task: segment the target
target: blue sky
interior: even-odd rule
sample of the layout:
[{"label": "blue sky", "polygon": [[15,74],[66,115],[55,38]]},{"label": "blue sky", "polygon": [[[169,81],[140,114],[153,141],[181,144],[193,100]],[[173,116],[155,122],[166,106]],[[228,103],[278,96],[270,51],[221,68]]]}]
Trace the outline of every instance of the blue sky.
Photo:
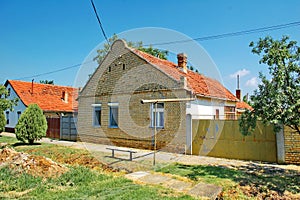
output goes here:
[{"label": "blue sky", "polygon": [[[37,77],[30,77],[35,75],[60,69],[82,63],[91,51],[104,40],[91,5],[90,0],[0,0],[0,83],[4,83],[8,79],[18,79],[24,77],[29,77],[21,80],[30,81],[34,78],[37,82],[45,79],[54,80],[56,84],[73,86],[79,66],[59,72]],[[109,36],[133,29],[147,27],[154,27],[165,28],[179,32],[193,38],[222,34],[293,22],[300,21],[300,1],[296,0],[284,1],[259,1],[253,0],[249,1],[195,0],[184,1],[168,0],[161,1],[155,0],[148,1],[132,0],[114,1],[94,0],[97,9],[107,35]],[[236,88],[236,74],[239,70],[241,77],[240,86],[244,94],[252,92],[256,87],[259,70],[267,74],[267,68],[258,64],[259,57],[253,54],[248,46],[251,41],[256,41],[261,37],[268,35],[278,39],[283,35],[289,35],[292,40],[300,41],[300,26],[279,30],[198,42],[211,57],[220,72],[224,85],[233,92]],[[149,42],[156,43],[154,36]]]}]

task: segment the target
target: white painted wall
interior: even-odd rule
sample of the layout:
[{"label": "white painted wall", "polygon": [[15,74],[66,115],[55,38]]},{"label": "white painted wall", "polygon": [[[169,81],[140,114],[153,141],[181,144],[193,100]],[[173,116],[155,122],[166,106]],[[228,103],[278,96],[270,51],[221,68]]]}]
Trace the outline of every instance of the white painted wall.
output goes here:
[{"label": "white painted wall", "polygon": [[219,109],[219,119],[225,119],[224,106],[228,104],[226,102],[221,100],[216,100],[206,99],[202,98],[204,99],[198,99],[187,104],[186,114],[190,114],[192,115],[192,119],[214,119],[214,117],[216,114],[216,109]]},{"label": "white painted wall", "polygon": [[[10,112],[9,113],[9,124],[6,124],[5,128],[6,127],[14,128],[16,125],[18,121],[18,116],[17,112],[20,111],[21,113],[21,114],[25,111],[26,107],[20,99],[19,100],[17,105],[13,107],[13,111],[8,110],[4,111],[5,117],[6,115],[6,111]],[[10,96],[6,98],[9,99],[19,98],[15,91],[13,89],[9,83],[6,88],[7,88],[7,91],[10,87]]]}]

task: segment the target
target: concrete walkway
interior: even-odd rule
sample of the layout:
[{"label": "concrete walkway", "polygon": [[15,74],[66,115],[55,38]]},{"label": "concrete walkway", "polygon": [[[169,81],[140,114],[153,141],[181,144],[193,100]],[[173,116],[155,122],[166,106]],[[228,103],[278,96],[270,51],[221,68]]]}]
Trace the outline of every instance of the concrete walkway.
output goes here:
[{"label": "concrete walkway", "polygon": [[210,184],[203,183],[199,183],[195,185],[192,182],[180,180],[173,178],[172,176],[159,173],[148,172],[142,171],[138,171],[140,172],[136,172],[129,174],[125,175],[125,177],[134,181],[134,182],[155,185],[160,185],[164,187],[172,189],[176,191],[185,193],[194,197],[204,199],[202,198],[209,199],[216,199],[218,196],[222,191],[222,187]]}]

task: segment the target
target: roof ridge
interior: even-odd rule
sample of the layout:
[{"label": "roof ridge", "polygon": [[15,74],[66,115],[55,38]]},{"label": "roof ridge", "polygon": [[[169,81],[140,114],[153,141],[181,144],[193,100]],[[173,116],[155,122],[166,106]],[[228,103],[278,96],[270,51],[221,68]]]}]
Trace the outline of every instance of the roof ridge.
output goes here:
[{"label": "roof ridge", "polygon": [[[55,87],[62,87],[67,88],[78,89],[78,88],[70,86],[57,85],[53,84],[47,84],[43,83],[33,82],[35,84],[46,86]],[[31,84],[32,82],[19,80],[7,80],[10,82],[18,82],[27,83]]]}]

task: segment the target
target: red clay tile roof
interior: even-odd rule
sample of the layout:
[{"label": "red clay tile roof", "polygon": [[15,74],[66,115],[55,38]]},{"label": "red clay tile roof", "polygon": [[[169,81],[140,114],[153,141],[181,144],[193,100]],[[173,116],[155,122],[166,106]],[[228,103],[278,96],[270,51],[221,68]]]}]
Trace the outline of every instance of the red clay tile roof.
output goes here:
[{"label": "red clay tile roof", "polygon": [[[34,103],[38,104],[41,109],[46,112],[72,112],[77,109],[78,103],[76,99],[78,95],[78,90],[75,88],[64,86],[51,85],[47,84],[33,83],[33,94],[32,91],[32,83],[28,82],[12,80],[8,80],[5,85],[9,83],[17,94],[21,101],[27,106]],[[62,98],[63,92],[68,93],[68,99],[66,103]]]},{"label": "red clay tile roof", "polygon": [[134,52],[134,53],[143,58],[150,63],[156,66],[164,72],[176,80],[179,81],[181,76],[183,76],[187,78],[188,87],[196,94],[206,96],[204,97],[221,98],[232,101],[238,101],[238,99],[228,90],[219,82],[216,80],[197,73],[190,70],[187,71],[187,73],[182,72],[182,71],[175,63],[155,57],[144,52],[134,49],[129,48]]},{"label": "red clay tile roof", "polygon": [[240,101],[236,103],[236,108],[239,109],[253,110],[253,109],[250,105],[243,101]]}]

